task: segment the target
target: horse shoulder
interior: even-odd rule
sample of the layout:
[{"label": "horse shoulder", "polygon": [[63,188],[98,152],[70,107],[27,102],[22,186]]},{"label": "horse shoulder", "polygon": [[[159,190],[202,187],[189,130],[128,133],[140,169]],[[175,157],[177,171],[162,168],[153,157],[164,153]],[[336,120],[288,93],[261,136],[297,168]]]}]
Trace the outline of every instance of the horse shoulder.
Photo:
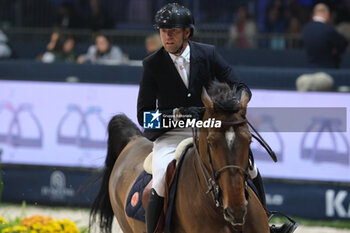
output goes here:
[{"label": "horse shoulder", "polygon": [[201,188],[199,182],[197,175],[201,176],[200,172],[196,173],[194,166],[194,148],[190,148],[186,154],[180,171],[177,190],[176,201],[176,206],[172,221],[172,227],[171,232],[178,233],[191,233],[214,232],[223,232],[221,233],[232,232],[226,226],[226,230],[222,228],[218,229],[218,225],[223,225],[227,224],[223,219],[221,214],[217,215],[215,204],[209,195],[205,194],[206,188]]},{"label": "horse shoulder", "polygon": [[268,233],[270,232],[266,210],[264,208],[259,199],[254,192],[250,187],[248,187],[249,195],[250,195],[249,200],[248,211],[247,216],[246,223],[243,228],[243,232],[252,233]]}]

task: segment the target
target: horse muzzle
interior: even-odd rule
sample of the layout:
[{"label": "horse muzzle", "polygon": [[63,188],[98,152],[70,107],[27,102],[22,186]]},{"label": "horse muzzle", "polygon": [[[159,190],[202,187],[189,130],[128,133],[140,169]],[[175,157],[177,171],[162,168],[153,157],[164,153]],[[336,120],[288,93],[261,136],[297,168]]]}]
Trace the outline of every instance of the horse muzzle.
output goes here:
[{"label": "horse muzzle", "polygon": [[232,210],[230,207],[228,207],[224,209],[224,214],[223,212],[224,218],[227,222],[229,222],[234,226],[243,226],[245,222],[245,218],[247,213],[247,208],[245,207],[240,210],[235,210],[237,211]]}]

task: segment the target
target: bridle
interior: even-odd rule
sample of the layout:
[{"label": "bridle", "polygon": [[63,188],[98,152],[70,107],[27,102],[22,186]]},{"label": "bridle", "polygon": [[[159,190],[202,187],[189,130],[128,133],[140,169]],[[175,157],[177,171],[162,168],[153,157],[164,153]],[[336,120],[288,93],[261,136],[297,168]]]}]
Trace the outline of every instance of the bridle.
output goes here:
[{"label": "bridle", "polygon": [[[248,171],[248,167],[245,169],[239,166],[235,165],[228,165],[224,166],[217,170],[214,168],[212,156],[211,151],[211,147],[209,143],[207,143],[207,152],[209,160],[210,168],[210,173],[200,157],[199,150],[199,142],[197,130],[196,128],[192,128],[193,138],[194,142],[195,156],[200,166],[199,170],[203,175],[206,184],[208,189],[205,191],[206,195],[210,193],[215,203],[216,207],[221,207],[223,210],[224,208],[222,201],[221,189],[218,183],[219,177],[222,172],[228,169],[232,169],[237,170],[244,179],[246,198],[249,198],[248,194],[247,183],[248,175],[249,177]],[[247,123],[246,119],[230,122],[222,122],[222,125],[227,126],[233,126],[233,127],[241,125]],[[231,220],[230,224],[234,227],[241,228],[244,223],[237,223]],[[196,168],[195,171],[199,182],[199,176]]]},{"label": "bridle", "polygon": [[[210,173],[204,164],[200,156],[199,151],[199,143],[198,132],[197,128],[192,128],[193,139],[195,154],[195,158],[198,162],[200,166],[199,169],[203,176],[207,187],[206,194],[210,193],[216,206],[224,209],[222,198],[221,189],[218,183],[219,177],[222,172],[228,169],[233,169],[238,171],[244,180],[244,185],[245,195],[247,200],[249,199],[249,195],[247,181],[249,177],[248,168],[252,168],[254,164],[253,154],[249,153],[249,160],[251,163],[245,168],[235,165],[227,165],[215,170],[213,163],[211,151],[211,147],[209,143],[207,143],[207,152],[209,160]],[[222,126],[231,127],[235,127],[239,126],[243,124],[248,124],[258,136],[252,135],[268,152],[272,158],[276,163],[277,159],[273,151],[251,124],[249,122],[246,118],[242,120],[235,121],[229,122],[222,122]],[[242,228],[245,222],[245,216],[242,223],[237,223],[233,221],[230,221],[231,225],[238,231],[242,231]],[[201,187],[200,181],[197,169],[194,169],[196,173],[200,186]]]}]

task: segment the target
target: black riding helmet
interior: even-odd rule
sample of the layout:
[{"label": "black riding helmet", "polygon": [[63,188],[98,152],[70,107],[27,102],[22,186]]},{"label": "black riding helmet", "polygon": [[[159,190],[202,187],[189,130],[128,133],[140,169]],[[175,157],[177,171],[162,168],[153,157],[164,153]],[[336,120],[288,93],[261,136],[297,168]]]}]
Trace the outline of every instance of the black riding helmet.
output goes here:
[{"label": "black riding helmet", "polygon": [[194,30],[194,19],[192,14],[189,9],[185,8],[184,6],[180,5],[177,3],[169,3],[163,7],[156,13],[155,18],[155,22],[154,26],[156,29],[165,28],[185,28],[190,27],[191,29],[190,38],[193,34]]}]

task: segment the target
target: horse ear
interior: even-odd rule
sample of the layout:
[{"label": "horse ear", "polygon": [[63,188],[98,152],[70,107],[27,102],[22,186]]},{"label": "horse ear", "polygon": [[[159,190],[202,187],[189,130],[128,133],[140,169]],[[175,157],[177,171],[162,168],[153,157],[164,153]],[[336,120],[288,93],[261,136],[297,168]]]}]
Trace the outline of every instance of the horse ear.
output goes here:
[{"label": "horse ear", "polygon": [[242,109],[244,109],[244,115],[245,115],[248,103],[250,99],[249,95],[244,89],[241,94],[240,104],[241,104]]},{"label": "horse ear", "polygon": [[213,102],[207,92],[205,88],[203,87],[202,89],[202,93],[201,98],[203,103],[207,109],[209,108],[213,109],[214,105]]}]

